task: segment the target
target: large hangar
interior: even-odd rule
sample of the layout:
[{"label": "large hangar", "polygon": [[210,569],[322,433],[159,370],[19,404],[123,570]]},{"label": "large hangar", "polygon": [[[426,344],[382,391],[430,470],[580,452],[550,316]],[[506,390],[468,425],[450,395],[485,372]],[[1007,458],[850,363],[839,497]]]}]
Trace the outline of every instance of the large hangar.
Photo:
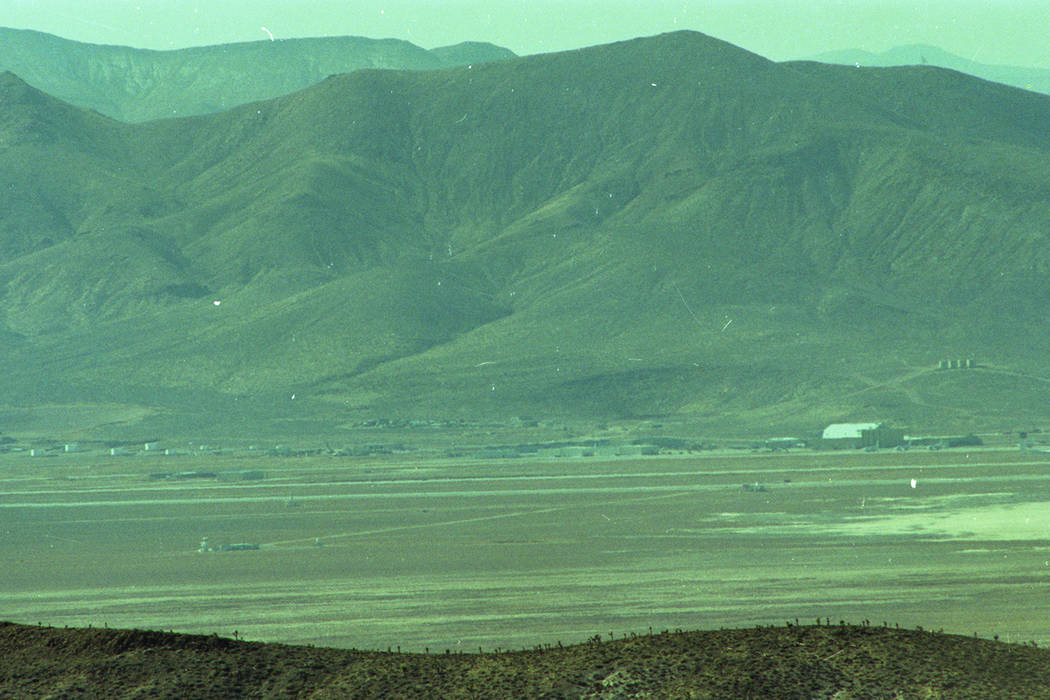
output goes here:
[{"label": "large hangar", "polygon": [[839,423],[827,426],[822,433],[821,446],[827,449],[853,449],[870,447],[879,448],[896,447],[904,443],[904,434],[903,429],[890,427],[882,423]]}]

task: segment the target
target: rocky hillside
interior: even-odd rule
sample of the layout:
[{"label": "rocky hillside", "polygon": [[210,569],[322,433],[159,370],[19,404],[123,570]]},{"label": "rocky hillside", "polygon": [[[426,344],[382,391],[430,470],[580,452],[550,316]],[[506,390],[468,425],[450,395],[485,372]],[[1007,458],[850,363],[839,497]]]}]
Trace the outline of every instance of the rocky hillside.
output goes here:
[{"label": "rocky hillside", "polygon": [[638,698],[642,697],[883,699],[888,698],[1050,698],[1050,653],[1043,649],[929,632],[846,625],[664,633],[531,650],[457,654],[435,649],[429,655],[296,647],[136,630],[62,630],[1,623],[0,628],[0,695],[13,697],[306,698]]}]

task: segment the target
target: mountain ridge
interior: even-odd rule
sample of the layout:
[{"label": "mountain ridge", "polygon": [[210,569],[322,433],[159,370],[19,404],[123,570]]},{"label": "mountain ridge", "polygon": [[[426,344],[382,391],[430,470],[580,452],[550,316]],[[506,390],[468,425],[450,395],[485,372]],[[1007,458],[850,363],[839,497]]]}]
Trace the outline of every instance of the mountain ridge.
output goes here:
[{"label": "mountain ridge", "polygon": [[[1047,198],[1050,99],[936,69],[854,69],[807,63],[777,64],[698,33],[675,33],[586,49],[432,72],[364,71],[334,76],[309,89],[216,114],[130,126],[99,118],[81,134],[86,144],[109,143],[102,158],[69,147],[60,158],[85,157],[93,184],[73,187],[73,203],[56,208],[26,201],[0,216],[0,240],[14,257],[0,267],[2,320],[38,350],[9,361],[40,381],[40,347],[71,360],[48,378],[90,395],[92,386],[135,387],[196,387],[221,397],[296,395],[295,412],[332,427],[355,415],[489,417],[554,414],[599,420],[668,415],[716,430],[783,428],[868,417],[965,429],[1039,420],[1009,371],[1040,375],[1050,369],[1027,345],[1045,329]],[[942,356],[992,358],[980,373],[927,374]],[[59,155],[0,150],[0,174],[26,173],[27,156],[52,166]],[[17,403],[27,387],[15,383],[1,399]],[[78,358],[77,347],[100,347],[93,362]],[[59,241],[46,216],[65,217]],[[134,353],[113,347],[112,337],[127,337]],[[977,382],[984,405],[967,398]],[[907,377],[908,388],[880,378]]]},{"label": "mountain ridge", "polygon": [[0,69],[12,70],[28,82],[75,105],[87,107],[119,120],[135,122],[218,112],[240,104],[267,99],[310,86],[330,74],[370,68],[433,70],[469,63],[513,58],[511,51],[482,42],[466,42],[429,51],[403,40],[348,37],[266,40],[161,51],[113,45],[84,44],[40,32],[0,27]]},{"label": "mountain ridge", "polygon": [[880,53],[854,49],[826,52],[813,56],[811,60],[828,63],[869,67],[885,67],[915,65],[931,65],[946,68],[984,79],[1027,90],[1033,90],[1046,94],[1050,93],[1050,70],[1034,67],[986,64],[952,54],[937,47],[923,44],[912,44],[892,48]]}]

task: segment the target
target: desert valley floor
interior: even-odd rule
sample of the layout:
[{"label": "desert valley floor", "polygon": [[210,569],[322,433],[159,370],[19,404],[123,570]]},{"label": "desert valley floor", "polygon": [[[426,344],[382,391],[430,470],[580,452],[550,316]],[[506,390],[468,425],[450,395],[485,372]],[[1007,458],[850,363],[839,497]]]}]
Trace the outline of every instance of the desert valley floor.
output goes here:
[{"label": "desert valley floor", "polygon": [[[7,620],[35,625],[136,628],[237,637],[248,640],[363,649],[420,651],[512,649],[679,629],[712,629],[839,619],[932,629],[1015,642],[1050,644],[1045,625],[1050,568],[1050,456],[977,448],[910,452],[761,454],[731,452],[640,458],[461,461],[317,456],[296,458],[244,454],[159,457],[88,454],[4,455],[0,461],[1,560],[0,603]],[[220,552],[239,543],[257,548]]]}]

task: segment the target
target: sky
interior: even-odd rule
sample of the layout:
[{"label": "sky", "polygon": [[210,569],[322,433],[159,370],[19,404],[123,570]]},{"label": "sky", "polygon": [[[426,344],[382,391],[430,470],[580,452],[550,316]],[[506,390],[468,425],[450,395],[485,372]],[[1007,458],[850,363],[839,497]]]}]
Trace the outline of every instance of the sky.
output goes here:
[{"label": "sky", "polygon": [[564,50],[681,29],[701,31],[777,61],[808,57],[827,51],[854,48],[877,52],[908,44],[929,44],[976,62],[1050,68],[1050,0],[307,0],[0,0],[0,26],[38,30],[79,41],[159,49],[261,40],[341,35],[404,39],[427,49],[474,39],[499,44],[521,55]]}]

